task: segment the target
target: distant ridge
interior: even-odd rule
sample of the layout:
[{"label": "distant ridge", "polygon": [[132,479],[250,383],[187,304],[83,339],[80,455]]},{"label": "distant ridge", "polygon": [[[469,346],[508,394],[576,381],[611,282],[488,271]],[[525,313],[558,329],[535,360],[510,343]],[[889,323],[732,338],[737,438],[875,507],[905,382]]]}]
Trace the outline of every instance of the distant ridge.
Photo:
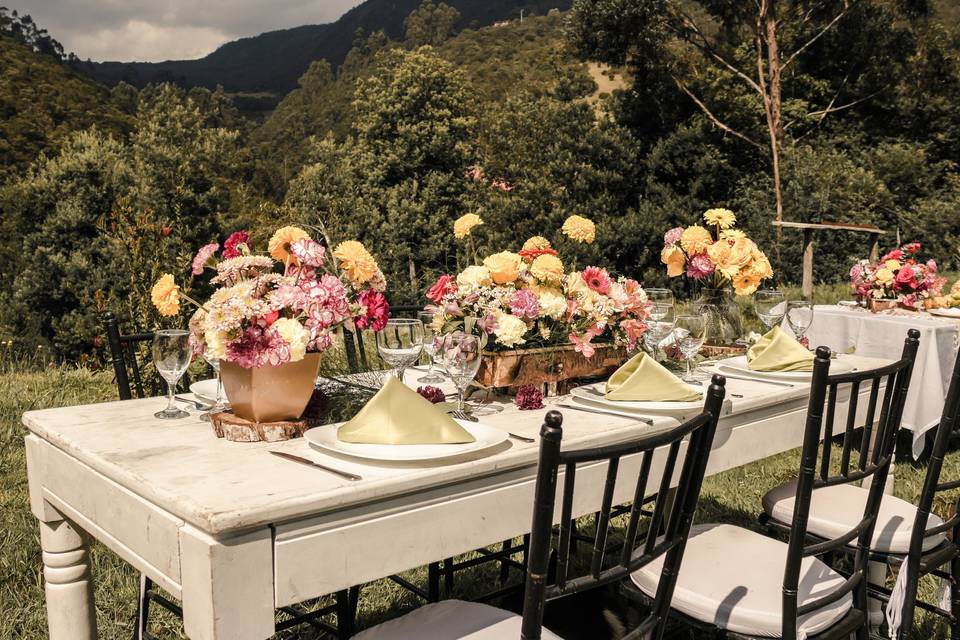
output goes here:
[{"label": "distant ridge", "polygon": [[[271,32],[230,42],[202,59],[154,63],[122,62],[84,63],[77,65],[78,69],[99,81],[111,86],[123,81],[138,87],[154,82],[170,81],[185,87],[203,86],[212,89],[219,85],[231,93],[264,93],[282,96],[297,86],[297,81],[313,60],[326,59],[335,69],[339,66],[352,46],[359,30],[366,34],[381,30],[394,40],[403,36],[403,20],[420,4],[421,0],[368,0],[349,11],[333,24],[309,25]],[[520,17],[520,12],[542,14],[554,8],[565,10],[571,6],[571,0],[443,0],[461,13],[458,29],[490,25],[497,21]]]}]

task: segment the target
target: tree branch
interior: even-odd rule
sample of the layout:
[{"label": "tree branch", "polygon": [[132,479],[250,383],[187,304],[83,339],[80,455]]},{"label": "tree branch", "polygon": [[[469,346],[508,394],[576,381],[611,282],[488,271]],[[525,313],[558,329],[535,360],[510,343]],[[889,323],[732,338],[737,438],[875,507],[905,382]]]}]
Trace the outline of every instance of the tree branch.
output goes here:
[{"label": "tree branch", "polygon": [[718,117],[713,114],[703,101],[698,98],[676,75],[670,75],[675,83],[701,110],[713,124],[722,130],[727,132],[734,136],[739,138],[757,148],[763,150],[764,146],[743,133],[735,130],[721,121]]},{"label": "tree branch", "polygon": [[752,88],[759,93],[763,93],[760,87],[752,78],[721,56],[712,46],[697,24],[681,10],[675,7],[675,10],[687,31],[695,35],[699,38],[700,42],[695,41],[694,38],[690,37],[680,29],[674,28],[675,33],[685,41],[698,49],[706,55],[712,58],[743,80]]},{"label": "tree branch", "polygon": [[781,69],[785,69],[804,51],[818,40],[835,26],[846,14],[849,8],[849,0],[844,0],[844,9],[838,14],[825,26],[818,33],[790,55],[785,62],[781,65]]},{"label": "tree branch", "polygon": [[869,100],[882,92],[882,90],[878,90],[868,95],[853,101],[837,107],[832,106],[833,102],[825,109],[808,113],[807,117],[821,116],[819,123],[829,114],[847,109]]}]

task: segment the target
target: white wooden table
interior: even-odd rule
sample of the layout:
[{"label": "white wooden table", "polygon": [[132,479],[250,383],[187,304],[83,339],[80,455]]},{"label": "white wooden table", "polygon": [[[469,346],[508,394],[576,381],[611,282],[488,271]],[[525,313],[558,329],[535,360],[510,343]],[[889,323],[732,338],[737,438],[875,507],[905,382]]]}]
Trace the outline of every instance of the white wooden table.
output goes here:
[{"label": "white wooden table", "polygon": [[[263,640],[274,633],[274,609],[393,574],[529,532],[538,445],[510,441],[493,453],[446,465],[382,467],[334,457],[311,449],[303,439],[276,444],[233,443],[216,439],[209,424],[194,418],[164,422],[151,417],[166,401],[156,398],[28,412],[23,419],[30,431],[26,443],[31,509],[40,522],[50,640],[85,640],[97,637],[88,551],[89,537],[95,538],[182,601],[186,634],[194,640]],[[801,445],[809,388],[804,383],[791,388],[731,379],[708,470],[712,475]],[[643,433],[677,424],[675,418],[659,416],[652,427],[629,419],[563,409],[564,449],[617,443]],[[599,503],[606,465],[578,469],[575,516],[593,512]],[[511,405],[483,421],[521,435],[536,437],[546,410],[520,412]],[[357,483],[267,454],[270,449],[293,452],[364,476]],[[635,456],[620,461],[617,501],[629,502],[640,459]],[[884,365],[887,360],[848,356],[860,370]]]}]

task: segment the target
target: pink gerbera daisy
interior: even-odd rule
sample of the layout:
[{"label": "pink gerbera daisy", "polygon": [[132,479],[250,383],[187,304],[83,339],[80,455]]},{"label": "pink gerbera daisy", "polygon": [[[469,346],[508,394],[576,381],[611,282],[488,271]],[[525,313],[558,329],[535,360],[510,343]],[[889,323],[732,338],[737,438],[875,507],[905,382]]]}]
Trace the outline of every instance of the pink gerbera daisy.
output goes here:
[{"label": "pink gerbera daisy", "polygon": [[608,272],[604,269],[597,267],[590,266],[585,268],[582,273],[582,277],[587,286],[598,293],[605,295],[610,292],[611,284],[611,279]]}]

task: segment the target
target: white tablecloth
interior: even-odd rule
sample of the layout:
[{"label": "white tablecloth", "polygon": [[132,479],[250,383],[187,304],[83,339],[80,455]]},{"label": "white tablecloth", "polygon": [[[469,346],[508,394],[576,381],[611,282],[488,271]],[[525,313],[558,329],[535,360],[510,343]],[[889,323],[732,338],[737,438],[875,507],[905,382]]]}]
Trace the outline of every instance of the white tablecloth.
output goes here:
[{"label": "white tablecloth", "polygon": [[813,322],[807,334],[812,349],[823,344],[840,353],[854,353],[858,355],[894,359],[900,356],[907,330],[914,328],[921,332],[920,343],[914,373],[903,416],[903,426],[914,432],[913,452],[916,457],[923,451],[925,432],[938,425],[960,340],[960,321],[902,310],[874,314],[864,309],[827,305],[816,305]]}]

